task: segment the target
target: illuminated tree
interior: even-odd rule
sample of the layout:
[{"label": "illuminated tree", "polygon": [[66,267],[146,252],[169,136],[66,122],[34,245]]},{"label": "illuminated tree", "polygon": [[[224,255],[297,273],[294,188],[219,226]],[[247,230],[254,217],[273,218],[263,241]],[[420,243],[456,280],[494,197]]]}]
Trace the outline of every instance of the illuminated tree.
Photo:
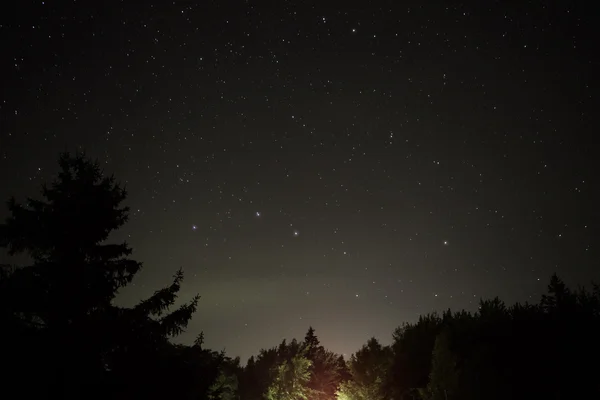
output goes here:
[{"label": "illuminated tree", "polygon": [[298,354],[293,356],[290,360],[285,360],[275,368],[273,380],[267,391],[265,396],[267,400],[308,400],[313,392],[308,386],[310,380],[311,372],[310,374],[311,361],[302,354]]},{"label": "illuminated tree", "polygon": [[311,362],[310,372],[311,376],[308,386],[312,389],[313,393],[312,400],[324,400],[333,398],[340,384],[344,380],[345,365],[339,361],[339,356],[332,352],[325,349],[320,343],[313,328],[310,326],[303,343],[306,356]]}]

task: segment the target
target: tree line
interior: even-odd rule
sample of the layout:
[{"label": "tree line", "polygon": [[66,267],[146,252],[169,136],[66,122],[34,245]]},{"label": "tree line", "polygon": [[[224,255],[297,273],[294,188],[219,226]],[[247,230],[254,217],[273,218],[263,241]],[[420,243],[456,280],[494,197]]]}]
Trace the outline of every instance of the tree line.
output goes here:
[{"label": "tree line", "polygon": [[570,290],[556,274],[551,277],[547,292],[537,304],[506,304],[499,299],[481,300],[477,312],[458,311],[427,314],[394,330],[392,344],[383,345],[373,337],[347,360],[322,346],[312,326],[301,341],[294,339],[260,351],[242,366],[239,359],[203,347],[202,331],[192,345],[174,344],[171,339],[182,333],[195,312],[200,296],[178,307],[174,307],[184,277],[183,270],[175,271],[171,283],[132,307],[115,306],[114,299],[142,268],[142,264],[130,258],[132,250],[127,243],[107,244],[108,235],[126,223],[129,209],[122,205],[127,193],[113,177],[105,175],[98,164],[81,155],[60,155],[58,178],[41,189],[42,198],[19,203],[12,197],[8,202],[9,217],[0,227],[0,245],[10,255],[26,254],[32,262],[26,266],[0,265],[0,325],[2,334],[0,394],[1,398],[124,399],[287,400],[352,400],[543,399],[600,398],[600,287],[593,283],[591,289]]}]

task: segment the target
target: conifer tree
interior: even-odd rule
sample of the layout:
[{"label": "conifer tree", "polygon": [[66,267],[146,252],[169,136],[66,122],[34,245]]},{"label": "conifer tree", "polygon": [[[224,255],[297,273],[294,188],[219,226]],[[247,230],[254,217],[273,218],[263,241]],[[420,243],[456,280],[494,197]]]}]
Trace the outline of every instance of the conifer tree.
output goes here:
[{"label": "conifer tree", "polygon": [[112,303],[121,288],[130,283],[143,264],[129,258],[132,251],[127,243],[106,244],[110,233],[121,227],[128,219],[128,207],[122,206],[127,193],[111,176],[105,176],[99,166],[81,154],[75,156],[65,153],[59,157],[60,173],[55,181],[42,187],[42,200],[29,198],[23,205],[12,198],[8,201],[9,217],[0,227],[0,246],[7,249],[9,255],[26,254],[32,261],[32,265],[21,267],[3,267],[0,276],[2,325],[8,338],[4,343],[3,363],[13,375],[6,382],[16,383],[23,379],[35,384],[22,385],[27,389],[40,388],[46,395],[50,393],[62,398],[79,398],[97,395],[108,388],[124,391],[134,381],[119,378],[119,372],[134,374],[127,368],[155,365],[159,354],[172,353],[173,348],[168,339],[181,333],[195,311],[198,297],[169,313],[175,301],[183,278],[182,270],[176,273],[173,283],[132,308],[117,307]]},{"label": "conifer tree", "polygon": [[342,380],[343,364],[339,364],[339,357],[334,352],[328,351],[321,345],[313,327],[310,326],[305,336],[304,342],[302,343],[306,356],[311,363],[310,371],[311,377],[308,386],[313,392],[312,399],[317,400],[332,399]]}]

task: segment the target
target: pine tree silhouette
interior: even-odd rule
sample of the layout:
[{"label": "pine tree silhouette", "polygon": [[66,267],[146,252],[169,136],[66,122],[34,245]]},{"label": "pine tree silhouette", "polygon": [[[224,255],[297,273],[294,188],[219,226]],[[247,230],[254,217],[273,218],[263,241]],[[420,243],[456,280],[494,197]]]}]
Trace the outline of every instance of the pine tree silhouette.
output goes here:
[{"label": "pine tree silhouette", "polygon": [[[132,251],[127,243],[109,244],[105,242],[111,232],[121,227],[127,220],[128,208],[121,205],[127,193],[111,176],[105,176],[97,163],[91,162],[82,153],[74,156],[66,153],[59,156],[59,177],[49,186],[42,186],[42,200],[28,198],[24,205],[11,198],[8,203],[10,215],[0,229],[0,246],[5,247],[10,255],[22,253],[29,255],[33,263],[25,267],[3,267],[0,282],[2,307],[0,316],[6,335],[3,363],[12,373],[7,382],[22,386],[20,394],[25,390],[63,398],[79,398],[131,392],[139,384],[129,378],[156,365],[163,355],[173,356],[177,350],[168,340],[183,331],[195,310],[199,296],[170,313],[184,277],[180,269],[174,277],[173,283],[132,308],[117,307],[112,303],[121,288],[130,283],[143,264],[129,258]],[[23,380],[37,384],[23,384]]]}]

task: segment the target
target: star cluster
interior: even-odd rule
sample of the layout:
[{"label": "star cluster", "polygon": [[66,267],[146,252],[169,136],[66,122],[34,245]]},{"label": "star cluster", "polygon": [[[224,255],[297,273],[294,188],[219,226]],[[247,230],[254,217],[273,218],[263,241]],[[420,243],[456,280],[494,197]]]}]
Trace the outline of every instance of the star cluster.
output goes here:
[{"label": "star cluster", "polygon": [[199,310],[183,341],[204,330],[207,345],[244,358],[287,337],[300,337],[311,324],[327,348],[342,353],[353,352],[372,335],[388,342],[393,328],[422,314],[451,307],[473,309],[481,297],[500,296],[507,301],[537,301],[554,271],[568,282],[585,284],[597,276],[598,188],[594,150],[598,80],[592,70],[599,62],[593,39],[596,24],[583,2],[553,4],[541,1],[512,5],[502,2],[366,2],[358,7],[346,2],[186,2],[104,2],[83,5],[78,2],[21,1],[11,13],[3,9],[0,27],[3,49],[0,148],[1,198],[31,196],[54,174],[59,151],[85,151],[128,186],[131,220],[113,239],[126,239],[145,267],[121,301],[133,301],[164,285],[179,266],[185,269],[184,297],[202,294]]}]

